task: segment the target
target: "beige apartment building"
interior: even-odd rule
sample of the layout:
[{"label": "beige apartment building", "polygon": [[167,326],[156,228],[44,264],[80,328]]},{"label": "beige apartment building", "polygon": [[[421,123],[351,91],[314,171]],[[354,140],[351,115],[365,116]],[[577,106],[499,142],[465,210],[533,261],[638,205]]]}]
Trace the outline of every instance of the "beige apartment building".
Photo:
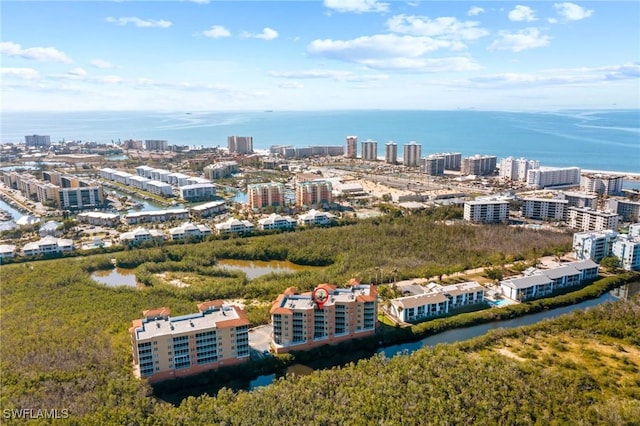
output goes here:
[{"label": "beige apartment building", "polygon": [[228,366],[246,362],[249,358],[248,327],[249,323],[243,310],[238,307],[229,305],[219,299],[198,304],[198,313],[170,318],[170,309],[166,307],[143,311],[143,318],[133,321],[133,326],[129,329],[132,344],[134,376],[146,379],[151,383],[174,378],[188,376],[224,366]]},{"label": "beige apartment building", "polygon": [[270,183],[252,184],[247,186],[248,197],[250,206],[253,209],[257,209],[259,210],[265,207],[271,206],[276,207],[283,207],[285,203],[285,184],[272,182]]},{"label": "beige apartment building", "polygon": [[294,350],[307,350],[327,344],[334,344],[353,339],[369,336],[375,334],[377,319],[377,288],[373,285],[364,285],[354,282],[349,288],[341,288],[328,284],[321,284],[315,289],[324,289],[328,296],[326,301],[321,307],[314,301],[313,292],[298,293],[294,287],[289,288],[277,298],[272,307],[271,314],[273,329],[272,346],[276,354],[284,353]]}]

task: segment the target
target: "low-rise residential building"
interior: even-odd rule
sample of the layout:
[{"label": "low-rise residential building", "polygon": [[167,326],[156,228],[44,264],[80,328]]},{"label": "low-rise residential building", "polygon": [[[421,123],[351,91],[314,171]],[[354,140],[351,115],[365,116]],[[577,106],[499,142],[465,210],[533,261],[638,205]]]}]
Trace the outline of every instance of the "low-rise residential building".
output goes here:
[{"label": "low-rise residential building", "polygon": [[479,223],[503,223],[507,221],[508,217],[508,212],[509,202],[505,200],[473,200],[464,203],[464,220]]},{"label": "low-rise residential building", "polygon": [[[398,298],[390,300],[389,313],[400,321],[405,322],[415,322],[451,313],[453,310],[461,308],[465,306],[484,303],[485,299],[485,288],[476,281],[443,286],[433,283],[425,287],[421,286],[412,286],[415,294],[408,296]],[[417,287],[419,290],[415,291]]]},{"label": "low-rise residential building", "polygon": [[193,217],[200,218],[204,218],[221,214],[227,211],[227,207],[225,201],[214,201],[195,206],[190,208],[190,212]]},{"label": "low-rise residential building", "polygon": [[530,219],[546,221],[555,220],[561,221],[565,218],[568,201],[562,199],[540,198],[527,197],[523,199],[522,213],[523,217]]},{"label": "low-rise residential building", "polygon": [[171,185],[167,183],[161,181],[155,180],[151,180],[146,183],[146,190],[152,194],[159,195],[165,197],[169,197],[173,196],[173,190]]},{"label": "low-rise residential building", "polygon": [[14,258],[16,253],[16,247],[15,245],[5,244],[0,244],[0,260],[5,259]]},{"label": "low-rise residential building", "polygon": [[45,236],[45,237],[35,242],[31,242],[24,245],[22,249],[22,256],[33,256],[42,254],[44,255],[56,253],[68,252],[74,250],[73,240],[58,238],[51,236]]},{"label": "low-rise residential building", "polygon": [[505,279],[500,282],[501,290],[504,295],[511,299],[519,301],[524,301],[544,297],[562,289],[572,287],[586,283],[593,280],[598,277],[599,266],[590,259],[572,262],[558,267],[545,270],[534,269],[529,275]]},{"label": "low-rise residential building", "polygon": [[204,239],[206,236],[211,235],[212,231],[210,227],[202,224],[195,224],[188,222],[176,227],[169,229],[170,240],[183,240],[187,238],[198,240]]},{"label": "low-rise residential building", "polygon": [[216,231],[219,235],[230,234],[238,234],[249,233],[253,231],[255,227],[254,224],[246,220],[241,220],[233,218],[230,218],[226,221],[221,223],[215,224]]},{"label": "low-rise residential building", "polygon": [[619,223],[620,217],[617,213],[593,210],[588,208],[569,207],[567,210],[567,223],[569,227],[583,231],[601,231],[609,229],[613,230],[617,230]]},{"label": "low-rise residential building", "polygon": [[135,377],[147,379],[150,383],[197,374],[224,366],[230,366],[248,361],[250,353],[248,334],[249,321],[241,308],[216,300],[198,304],[198,313],[174,317],[170,317],[170,309],[166,307],[143,311],[143,318],[134,320],[129,330],[132,345],[134,372]]},{"label": "low-rise residential building", "polygon": [[149,240],[154,241],[160,242],[164,240],[164,235],[161,231],[153,229],[147,229],[142,227],[138,227],[132,231],[126,232],[120,234],[120,240],[121,244],[137,245],[144,242]]},{"label": "low-rise residential building", "polygon": [[216,196],[216,186],[212,183],[199,183],[197,184],[186,185],[180,187],[180,196],[183,200],[190,201],[197,201],[210,200]]},{"label": "low-rise residential building", "polygon": [[80,186],[82,187],[60,188],[58,190],[58,208],[65,210],[77,210],[97,208],[104,206],[104,195],[102,186]]},{"label": "low-rise residential building", "polygon": [[165,209],[167,210],[133,212],[124,216],[124,221],[129,225],[144,223],[165,222],[175,220],[189,220],[189,211],[185,209]]},{"label": "low-rise residential building", "polygon": [[79,213],[76,217],[79,222],[83,223],[87,223],[91,225],[100,226],[114,227],[118,225],[120,221],[120,215],[113,213],[95,212],[85,212]]},{"label": "low-rise residential building", "polygon": [[[277,354],[285,353],[291,350],[307,350],[320,346],[373,335],[375,334],[377,319],[377,290],[375,286],[356,283],[347,288],[341,288],[328,284],[321,284],[312,292],[298,293],[295,288],[289,288],[277,298],[270,311],[273,326],[272,347]],[[323,293],[324,303],[319,303],[314,294]]]},{"label": "low-rise residential building", "polygon": [[610,230],[581,232],[575,233],[573,237],[573,251],[576,258],[580,260],[586,259],[590,259],[598,263],[605,257],[611,255],[613,243],[618,236],[618,232],[608,229]]},{"label": "low-rise residential building", "polygon": [[258,221],[258,229],[261,230],[286,229],[292,229],[297,225],[297,221],[289,216],[283,216],[273,213],[267,217],[263,218]]},{"label": "low-rise residential building", "polygon": [[326,225],[330,224],[335,220],[336,216],[327,212],[318,211],[312,208],[310,211],[304,214],[299,215],[297,220],[298,224],[303,226],[318,225]]}]

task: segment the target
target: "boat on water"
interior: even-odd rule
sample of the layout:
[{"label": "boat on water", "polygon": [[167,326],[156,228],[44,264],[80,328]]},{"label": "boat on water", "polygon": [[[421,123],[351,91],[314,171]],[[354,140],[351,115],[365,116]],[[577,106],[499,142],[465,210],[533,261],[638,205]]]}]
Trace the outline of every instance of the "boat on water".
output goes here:
[{"label": "boat on water", "polygon": [[0,221],[9,221],[13,219],[12,214],[6,210],[0,209]]}]

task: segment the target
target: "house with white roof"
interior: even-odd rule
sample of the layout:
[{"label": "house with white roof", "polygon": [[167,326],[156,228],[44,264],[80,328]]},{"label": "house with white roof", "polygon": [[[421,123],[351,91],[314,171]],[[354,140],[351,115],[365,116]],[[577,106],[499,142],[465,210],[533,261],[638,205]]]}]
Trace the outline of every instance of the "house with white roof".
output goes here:
[{"label": "house with white roof", "polygon": [[152,229],[150,230],[142,227],[138,227],[132,231],[123,233],[120,236],[120,242],[123,244],[127,244],[136,245],[148,240],[155,240],[160,241],[164,240],[164,236],[161,231]]},{"label": "house with white roof", "polygon": [[283,229],[292,229],[297,225],[297,221],[289,216],[283,216],[273,213],[265,218],[260,219],[258,222],[258,229],[262,230]]},{"label": "house with white roof", "polygon": [[199,240],[204,238],[212,233],[211,228],[205,225],[201,224],[194,224],[190,222],[187,222],[177,227],[171,228],[169,232],[171,240],[182,240],[186,238],[190,238]]},{"label": "house with white roof", "polygon": [[314,225],[326,225],[332,223],[336,216],[332,214],[325,212],[318,211],[312,208],[308,213],[302,214],[298,216],[298,224],[303,226]]},{"label": "house with white roof", "polygon": [[48,254],[72,251],[74,249],[73,240],[67,239],[57,238],[49,235],[36,242],[31,242],[24,245],[22,249],[22,256],[33,256],[41,254]]}]

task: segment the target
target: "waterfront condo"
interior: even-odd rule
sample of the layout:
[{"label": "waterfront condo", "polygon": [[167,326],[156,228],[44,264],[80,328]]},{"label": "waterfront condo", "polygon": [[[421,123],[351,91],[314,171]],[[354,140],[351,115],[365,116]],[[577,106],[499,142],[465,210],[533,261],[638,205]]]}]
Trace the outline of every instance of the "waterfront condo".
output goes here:
[{"label": "waterfront condo", "polygon": [[238,364],[249,360],[248,327],[249,323],[243,310],[238,307],[229,305],[219,299],[198,304],[198,313],[170,318],[170,309],[166,307],[144,311],[142,319],[134,320],[130,330],[133,356],[134,376],[154,382],[196,374],[223,366]]},{"label": "waterfront condo", "polygon": [[285,353],[292,350],[307,350],[327,344],[334,344],[353,339],[369,336],[375,334],[377,319],[377,288],[373,285],[365,285],[356,282],[348,288],[338,288],[334,285],[322,284],[315,288],[326,290],[328,297],[325,303],[320,306],[313,298],[313,292],[297,293],[295,288],[289,288],[277,298],[272,307],[271,314],[273,329],[272,346],[276,354]]}]

